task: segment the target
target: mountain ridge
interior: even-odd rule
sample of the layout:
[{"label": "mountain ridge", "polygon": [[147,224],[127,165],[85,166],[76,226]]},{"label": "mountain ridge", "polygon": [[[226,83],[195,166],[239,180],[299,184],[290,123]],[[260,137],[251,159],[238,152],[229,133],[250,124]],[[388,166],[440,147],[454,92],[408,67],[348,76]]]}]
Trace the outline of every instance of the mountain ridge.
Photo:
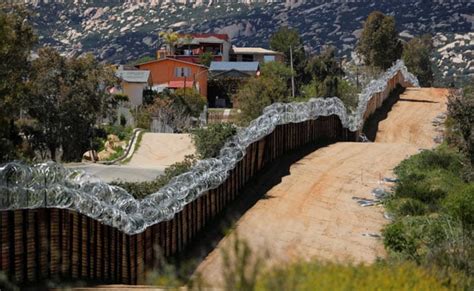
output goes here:
[{"label": "mountain ridge", "polygon": [[[101,60],[118,63],[125,63],[144,56],[153,56],[160,43],[158,32],[170,29],[180,33],[202,32],[227,33],[235,45],[268,47],[269,37],[281,26],[288,26],[298,29],[309,52],[317,52],[327,45],[335,46],[339,56],[351,57],[364,21],[371,11],[378,10],[395,17],[401,38],[407,40],[414,36],[426,33],[432,34],[441,48],[458,41],[454,45],[436,53],[436,62],[442,73],[449,71],[444,75],[471,76],[474,72],[474,65],[471,60],[474,47],[474,40],[471,34],[474,30],[473,3],[466,1],[379,1],[375,2],[359,1],[252,1],[252,5],[214,1],[208,1],[213,5],[199,5],[207,1],[183,1],[188,3],[174,3],[162,0],[140,1],[104,1],[90,0],[83,4],[80,0],[71,1],[57,1],[45,4],[43,0],[34,5],[32,0],[28,5],[33,12],[32,21],[40,37],[40,44],[56,47],[62,52],[71,56],[91,52]],[[456,67],[454,71],[449,68],[452,63]]]}]

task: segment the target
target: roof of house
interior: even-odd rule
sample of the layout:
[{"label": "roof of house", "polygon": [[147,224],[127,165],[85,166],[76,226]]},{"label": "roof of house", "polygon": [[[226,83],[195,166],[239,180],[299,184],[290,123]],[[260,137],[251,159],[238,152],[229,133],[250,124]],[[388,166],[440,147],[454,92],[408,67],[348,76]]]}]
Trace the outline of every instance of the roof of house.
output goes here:
[{"label": "roof of house", "polygon": [[149,79],[150,73],[150,71],[146,70],[120,70],[116,71],[116,76],[127,82],[132,83],[147,83]]},{"label": "roof of house", "polygon": [[138,67],[142,65],[149,64],[157,62],[161,62],[167,60],[169,60],[186,64],[196,66],[201,67],[205,69],[209,69],[206,66],[199,64],[191,62],[189,62],[177,59],[175,58],[168,57],[160,59],[159,59],[139,64],[136,66]]},{"label": "roof of house", "polygon": [[282,54],[279,52],[263,48],[257,47],[233,47],[232,49],[234,54]]},{"label": "roof of house", "polygon": [[234,77],[232,78],[247,78],[251,76],[248,72],[245,72],[232,69],[233,70],[218,72],[220,73],[213,74],[213,78]]},{"label": "roof of house", "polygon": [[222,44],[226,42],[227,42],[227,40],[217,37],[210,35],[212,36],[202,37],[193,37],[188,40],[184,38],[181,38],[181,43],[179,43],[178,47],[181,46],[185,47],[188,45],[198,45],[203,43],[212,44]]},{"label": "roof of house", "polygon": [[258,71],[259,67],[259,62],[218,62],[212,61],[209,70],[212,71],[228,71],[232,70],[243,71]]},{"label": "roof of house", "polygon": [[212,37],[227,41],[229,40],[229,36],[226,34],[208,33],[193,33],[189,35],[194,38],[207,38]]},{"label": "roof of house", "polygon": [[217,44],[225,43],[227,41],[222,39],[211,36],[212,37],[198,38],[193,38],[191,42],[191,44],[212,43]]}]

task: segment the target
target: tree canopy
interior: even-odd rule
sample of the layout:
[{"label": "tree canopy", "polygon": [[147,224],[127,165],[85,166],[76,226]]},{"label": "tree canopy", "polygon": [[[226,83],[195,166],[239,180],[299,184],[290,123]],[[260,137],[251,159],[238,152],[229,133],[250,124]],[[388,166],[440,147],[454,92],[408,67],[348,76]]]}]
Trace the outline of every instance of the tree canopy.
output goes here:
[{"label": "tree canopy", "polygon": [[30,56],[30,52],[36,42],[36,38],[31,27],[27,22],[28,14],[25,10],[20,9],[5,11],[0,6],[0,162],[11,159],[16,158],[15,148],[21,141],[18,135],[18,130],[13,122],[18,116],[23,104],[23,97],[25,93],[24,81],[27,77],[29,72]]},{"label": "tree canopy", "polygon": [[99,119],[104,116],[113,104],[114,98],[107,92],[106,88],[113,85],[116,81],[112,70],[99,64],[91,55],[79,58],[65,58],[52,48],[43,48],[38,51],[39,57],[32,62],[32,73],[27,83],[28,87],[27,105],[25,108],[29,117],[35,119],[37,128],[36,135],[49,151],[51,159],[55,160],[57,149],[62,148],[64,152],[63,160],[76,160],[81,158],[84,151],[88,149],[94,126]]},{"label": "tree canopy", "polygon": [[252,78],[239,89],[236,95],[237,102],[241,112],[239,116],[241,122],[245,123],[249,122],[259,116],[265,107],[276,102],[287,102],[292,101],[289,84],[291,76],[291,70],[283,64],[276,62],[271,62],[262,66],[261,72],[261,76]]},{"label": "tree canopy", "polygon": [[356,49],[359,55],[361,55],[366,65],[379,67],[385,70],[389,68],[393,63],[395,61],[401,57],[403,47],[399,39],[395,24],[395,20],[393,16],[387,16],[378,11],[373,11],[368,17],[364,24],[363,30]]},{"label": "tree canopy", "polygon": [[198,93],[194,88],[183,88],[172,91],[166,90],[159,94],[147,108],[148,113],[155,119],[176,131],[182,131],[186,130],[191,126],[192,118],[197,118],[203,110],[206,103],[205,98]]},{"label": "tree canopy", "polygon": [[313,56],[308,62],[305,71],[311,78],[311,82],[302,89],[307,96],[310,91],[310,97],[329,97],[340,96],[339,84],[343,75],[343,71],[338,61],[335,56],[335,49],[332,47],[327,47],[321,54]]},{"label": "tree canopy", "polygon": [[311,78],[305,73],[306,59],[306,54],[303,42],[298,30],[283,26],[276,32],[271,36],[269,43],[271,49],[283,53],[285,56],[285,62],[290,68],[291,64],[290,47],[292,51],[293,62],[293,66],[295,73],[295,79],[297,86],[297,92],[299,86],[304,83],[308,82]]},{"label": "tree canopy", "polygon": [[196,151],[200,159],[205,159],[215,157],[219,154],[220,150],[224,145],[227,140],[232,136],[236,134],[236,128],[233,124],[229,123],[218,123],[216,124],[211,124],[206,128],[200,128],[192,131],[192,136],[193,142],[196,147]]},{"label": "tree canopy", "polygon": [[412,39],[404,45],[402,57],[409,71],[415,75],[418,79],[421,86],[431,86],[434,78],[433,73],[431,66],[432,66],[430,58],[433,47],[432,42],[431,35],[425,35],[421,37],[416,37]]}]

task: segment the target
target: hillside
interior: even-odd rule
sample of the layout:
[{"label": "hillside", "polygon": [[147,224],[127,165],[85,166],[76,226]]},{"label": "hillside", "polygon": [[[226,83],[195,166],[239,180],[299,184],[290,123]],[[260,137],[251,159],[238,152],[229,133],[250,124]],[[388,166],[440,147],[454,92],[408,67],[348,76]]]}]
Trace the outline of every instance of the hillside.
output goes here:
[{"label": "hillside", "polygon": [[[157,36],[158,32],[170,28],[179,32],[214,32],[229,33],[235,45],[258,46],[267,46],[269,37],[279,26],[286,25],[298,28],[309,51],[319,51],[323,45],[335,45],[340,55],[350,55],[354,48],[363,21],[371,11],[376,10],[395,16],[400,33],[400,37],[406,40],[416,35],[427,33],[434,34],[438,50],[434,56],[439,69],[438,75],[448,77],[473,75],[472,52],[474,45],[474,19],[472,15],[474,4],[468,1],[425,1],[421,0],[409,1],[377,1],[373,3],[365,1],[349,3],[314,1],[240,1],[254,3],[250,5],[243,3],[218,3],[221,1],[166,1],[162,0],[142,1],[100,1],[96,0],[84,1],[57,1],[60,3],[46,3],[36,0],[29,4],[30,9],[34,11],[33,22],[39,33],[41,44],[54,46],[71,55],[78,55],[87,52],[92,52],[102,60],[123,63],[147,55],[153,55],[155,49],[160,43]],[[169,2],[186,2],[191,4],[167,3]]]}]

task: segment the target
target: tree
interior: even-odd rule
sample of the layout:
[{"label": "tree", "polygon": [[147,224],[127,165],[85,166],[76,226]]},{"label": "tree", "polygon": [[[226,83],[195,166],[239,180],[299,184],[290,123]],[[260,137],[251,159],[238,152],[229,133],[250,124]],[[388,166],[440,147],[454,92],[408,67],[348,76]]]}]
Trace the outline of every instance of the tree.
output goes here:
[{"label": "tree", "polygon": [[37,133],[41,134],[41,138],[49,152],[52,160],[56,159],[58,149],[62,148],[64,152],[63,159],[68,161],[80,159],[82,155],[91,145],[94,126],[100,118],[107,114],[115,102],[113,96],[107,92],[106,88],[112,86],[116,81],[112,70],[99,64],[91,55],[75,59],[67,59],[51,48],[43,48],[38,51],[39,58],[33,61],[31,76],[27,83],[29,89],[27,110],[28,116],[36,120],[39,129]]},{"label": "tree", "polygon": [[169,127],[176,131],[182,131],[190,126],[191,122],[190,115],[186,113],[186,108],[182,107],[176,106],[172,98],[164,97],[155,99],[153,104],[147,107],[147,109],[151,117],[159,121],[159,123]]},{"label": "tree", "polygon": [[10,160],[16,158],[16,148],[21,141],[15,122],[18,117],[23,104],[23,97],[25,94],[24,80],[28,78],[30,62],[29,59],[31,50],[36,42],[36,37],[33,32],[32,27],[27,23],[28,12],[18,7],[11,9],[4,9],[0,4],[0,162]]},{"label": "tree", "polygon": [[241,111],[239,118],[242,123],[247,123],[256,118],[260,115],[265,107],[276,102],[288,102],[292,101],[289,84],[291,76],[291,70],[283,64],[276,62],[270,62],[261,67],[261,77],[250,78],[239,90],[236,95],[238,106]]},{"label": "tree", "polygon": [[204,97],[199,94],[195,89],[191,88],[181,88],[183,89],[178,89],[174,91],[174,92],[171,96],[174,100],[175,106],[179,106],[185,109],[186,114],[194,117],[198,117],[203,110],[206,103]]},{"label": "tree", "polygon": [[407,67],[410,72],[417,76],[421,86],[425,86],[430,87],[433,81],[433,72],[431,66],[432,66],[431,62],[430,57],[433,47],[432,42],[431,35],[424,35],[424,36],[411,39],[404,47],[402,57]]},{"label": "tree", "polygon": [[178,43],[180,39],[178,33],[170,31],[171,32],[163,31],[159,33],[159,37],[161,37],[167,46],[168,53],[169,52],[172,56],[175,52],[175,47]]},{"label": "tree", "polygon": [[338,61],[335,59],[335,49],[331,47],[325,49],[322,53],[311,58],[308,62],[305,68],[306,73],[311,76],[312,81],[308,85],[304,86],[304,92],[307,97],[332,97],[336,96],[340,97],[340,90],[339,86],[343,72]]},{"label": "tree", "polygon": [[305,73],[306,59],[306,55],[303,43],[298,31],[294,29],[286,27],[281,27],[278,31],[271,36],[269,44],[271,49],[280,52],[282,52],[285,56],[286,65],[291,66],[291,60],[290,47],[292,51],[293,65],[294,68],[296,83],[299,84],[307,83],[311,78]]},{"label": "tree", "polygon": [[209,67],[211,63],[213,60],[213,56],[211,52],[205,52],[199,55],[199,63],[207,67]]},{"label": "tree", "polygon": [[200,159],[205,159],[215,157],[219,154],[220,150],[224,145],[227,140],[236,133],[236,128],[233,124],[229,123],[219,123],[215,124],[211,124],[206,128],[200,128],[192,131],[192,136],[193,142],[196,147],[196,151]]},{"label": "tree", "polygon": [[452,90],[448,98],[448,116],[453,122],[453,131],[459,135],[458,137],[449,137],[453,143],[454,139],[459,139],[455,143],[465,152],[470,159],[471,165],[474,165],[474,86],[467,86],[460,92]]},{"label": "tree", "polygon": [[185,88],[172,91],[166,91],[160,94],[158,98],[155,98],[154,102],[148,109],[152,117],[160,121],[160,123],[168,126],[177,131],[182,131],[191,126],[191,119],[194,117],[198,117],[203,110],[206,103],[205,99],[195,90],[191,88]]},{"label": "tree", "polygon": [[398,37],[398,33],[395,26],[395,19],[391,16],[386,16],[382,13],[378,11],[373,11],[368,17],[364,25],[363,30],[356,49],[358,54],[362,56],[366,65],[379,67],[385,70],[389,68],[393,63],[395,61],[401,57],[402,51],[402,45]]}]

